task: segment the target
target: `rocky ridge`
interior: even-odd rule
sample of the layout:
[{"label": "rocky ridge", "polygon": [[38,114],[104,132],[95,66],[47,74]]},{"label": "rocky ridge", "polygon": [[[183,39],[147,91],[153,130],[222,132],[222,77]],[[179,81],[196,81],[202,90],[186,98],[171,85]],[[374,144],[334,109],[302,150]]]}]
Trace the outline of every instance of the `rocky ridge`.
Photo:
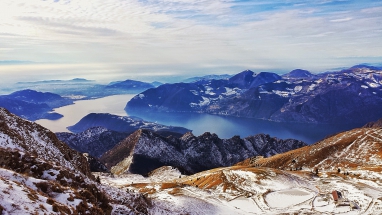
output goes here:
[{"label": "rocky ridge", "polygon": [[105,153],[100,159],[114,174],[119,174],[127,172],[146,175],[151,171],[162,166],[173,166],[185,173],[190,174],[209,169],[225,166],[229,166],[250,157],[259,155],[268,156],[298,148],[307,145],[300,141],[291,139],[283,140],[272,138],[268,135],[260,134],[242,139],[238,136],[235,136],[230,139],[220,139],[216,134],[212,134],[208,132],[198,137],[189,132],[180,138],[170,137],[166,138],[150,131],[140,129],[129,136],[112,149]]}]

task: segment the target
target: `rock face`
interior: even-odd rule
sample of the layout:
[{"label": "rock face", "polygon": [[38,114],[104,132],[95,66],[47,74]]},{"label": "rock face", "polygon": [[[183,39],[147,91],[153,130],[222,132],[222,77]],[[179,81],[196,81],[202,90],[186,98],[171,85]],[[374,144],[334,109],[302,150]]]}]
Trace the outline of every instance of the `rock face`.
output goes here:
[{"label": "rock face", "polygon": [[119,116],[106,113],[91,113],[82,118],[79,122],[72,126],[69,126],[68,129],[73,132],[76,133],[82,132],[90,128],[95,127],[103,127],[113,131],[129,133],[127,132],[133,132],[139,129],[150,129],[157,132],[170,132],[179,133],[183,134],[191,130],[181,127],[169,126],[162,125],[157,123],[145,121],[140,118],[132,116]]},{"label": "rock face", "polygon": [[285,122],[318,123],[364,123],[379,119],[382,115],[382,71],[377,68],[364,66],[357,66],[346,70],[319,74],[314,75],[305,70],[295,70],[281,77],[273,73],[260,73],[256,75],[250,71],[245,71],[234,76],[227,80],[205,80],[192,83],[168,84],[140,93],[127,103],[125,110],[130,113],[155,112],[193,112],[235,116]]},{"label": "rock face", "polygon": [[23,91],[18,91],[11,94],[7,95],[0,96],[0,106],[6,108],[11,112],[23,118],[30,120],[35,120],[44,118],[51,119],[57,119],[63,116],[56,113],[50,113],[53,109],[59,107],[71,104],[73,104],[73,101],[67,98],[64,98],[56,94],[39,92],[32,90],[21,90]]},{"label": "rock face", "polygon": [[135,132],[128,137],[102,156],[100,160],[110,169],[112,173],[117,174],[128,172],[146,175],[151,171],[162,166],[173,166],[188,174],[190,174],[213,168],[232,165],[247,158],[258,155],[265,156],[269,156],[301,147],[307,145],[303,142],[294,139],[282,140],[276,138],[272,138],[268,135],[262,134],[252,136],[242,139],[238,136],[235,136],[230,139],[220,139],[216,134],[206,133],[196,138],[192,133],[187,133],[180,138],[171,137],[165,138],[150,131],[141,129]]},{"label": "rock face", "polygon": [[121,141],[127,137],[131,133],[127,133],[114,131],[101,127],[94,127],[86,130],[82,132],[76,134],[67,132],[60,132],[56,133],[57,138],[72,148],[78,151],[83,153],[87,153],[90,155],[98,158],[105,152],[112,148]]}]

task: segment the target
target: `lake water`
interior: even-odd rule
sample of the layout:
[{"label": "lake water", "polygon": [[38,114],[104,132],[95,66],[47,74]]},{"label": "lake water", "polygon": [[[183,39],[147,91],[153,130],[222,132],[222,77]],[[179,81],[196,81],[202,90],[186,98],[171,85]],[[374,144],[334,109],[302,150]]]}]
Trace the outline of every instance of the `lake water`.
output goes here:
[{"label": "lake water", "polygon": [[254,119],[250,119],[215,115],[190,113],[153,113],[149,114],[127,113],[124,110],[125,104],[135,95],[118,95],[92,100],[88,100],[76,101],[74,105],[67,106],[56,109],[55,112],[65,115],[61,119],[55,120],[37,120],[36,122],[55,132],[68,131],[66,127],[75,124],[83,117],[90,113],[109,113],[123,116],[132,115],[137,116],[145,120],[167,125],[180,126],[193,130],[193,135],[200,135],[206,132],[216,133],[221,138],[230,138],[235,135],[241,136],[242,138],[260,133],[270,134],[270,136],[284,139],[288,138],[292,138],[301,140],[311,144],[329,135],[361,126],[362,125],[349,125],[351,124],[342,125],[302,124],[298,123],[280,123]]},{"label": "lake water", "polygon": [[110,96],[98,99],[90,100],[84,100],[74,101],[75,104],[62,107],[56,109],[53,111],[65,116],[57,120],[50,120],[46,119],[36,120],[35,122],[49,129],[54,132],[69,132],[66,127],[76,124],[77,122],[85,116],[90,113],[109,113],[122,116],[128,116],[124,110],[125,105],[131,98],[135,96],[134,94],[128,94],[126,95],[118,95]]}]

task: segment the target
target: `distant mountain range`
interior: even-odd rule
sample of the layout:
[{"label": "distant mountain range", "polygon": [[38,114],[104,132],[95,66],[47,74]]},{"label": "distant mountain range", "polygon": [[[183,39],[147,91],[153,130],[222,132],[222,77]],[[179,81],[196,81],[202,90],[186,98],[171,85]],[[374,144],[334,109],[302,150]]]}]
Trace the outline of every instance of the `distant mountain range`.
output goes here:
[{"label": "distant mountain range", "polygon": [[80,78],[76,78],[71,80],[49,80],[33,82],[20,82],[16,83],[13,87],[15,89],[30,89],[38,91],[51,92],[69,98],[76,100],[81,99],[92,99],[99,98],[112,95],[127,94],[132,94],[141,92],[150,88],[153,88],[161,84],[160,82],[149,83],[133,80],[116,81],[105,85],[103,84],[99,84],[94,81],[89,80]]},{"label": "distant mountain range", "polygon": [[55,113],[51,113],[53,110],[55,108],[67,105],[73,104],[73,101],[70,99],[62,97],[59,95],[51,93],[44,93],[27,89],[29,90],[24,90],[15,92],[8,95],[4,95],[0,96],[0,107],[6,108],[13,113],[26,119],[31,120],[35,120],[45,118],[54,120],[62,117],[62,115]]},{"label": "distant mountain range", "polygon": [[192,112],[234,116],[284,122],[315,123],[330,123],[334,124],[349,123],[364,123],[378,119],[382,116],[382,72],[379,68],[365,65],[358,65],[341,71],[317,74],[313,74],[305,70],[298,69],[282,76],[272,73],[263,72],[256,74],[251,71],[244,71],[226,80],[204,80],[188,83],[165,84],[158,87],[140,93],[127,103],[125,110],[132,114],[136,114],[148,112]]},{"label": "distant mountain range", "polygon": [[228,79],[232,77],[233,75],[224,74],[222,75],[209,75],[198,77],[194,77],[183,80],[182,82],[187,83],[195,82],[203,80],[210,80],[214,79],[218,80],[219,79]]}]

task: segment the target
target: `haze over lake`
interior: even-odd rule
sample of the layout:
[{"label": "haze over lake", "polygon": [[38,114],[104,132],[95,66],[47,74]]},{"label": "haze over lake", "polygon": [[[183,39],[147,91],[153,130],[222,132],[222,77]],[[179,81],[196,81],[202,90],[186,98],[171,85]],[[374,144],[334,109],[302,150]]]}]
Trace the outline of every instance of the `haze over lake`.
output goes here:
[{"label": "haze over lake", "polygon": [[221,138],[230,138],[235,135],[245,137],[261,133],[268,134],[273,137],[277,137],[283,139],[292,138],[304,141],[311,144],[320,140],[329,135],[354,128],[363,125],[354,125],[350,124],[342,125],[312,124],[290,123],[281,123],[255,119],[250,119],[234,117],[192,113],[135,113],[133,114],[124,112],[124,107],[131,98],[135,96],[134,94],[129,94],[125,95],[117,95],[91,100],[84,100],[76,101],[74,104],[55,109],[56,112],[65,116],[57,120],[49,120],[45,119],[35,121],[54,132],[69,132],[66,127],[73,125],[79,121],[83,117],[90,113],[109,113],[122,116],[134,115],[148,121],[156,122],[164,125],[181,126],[193,130],[193,134],[198,136],[206,132],[216,133]]}]

